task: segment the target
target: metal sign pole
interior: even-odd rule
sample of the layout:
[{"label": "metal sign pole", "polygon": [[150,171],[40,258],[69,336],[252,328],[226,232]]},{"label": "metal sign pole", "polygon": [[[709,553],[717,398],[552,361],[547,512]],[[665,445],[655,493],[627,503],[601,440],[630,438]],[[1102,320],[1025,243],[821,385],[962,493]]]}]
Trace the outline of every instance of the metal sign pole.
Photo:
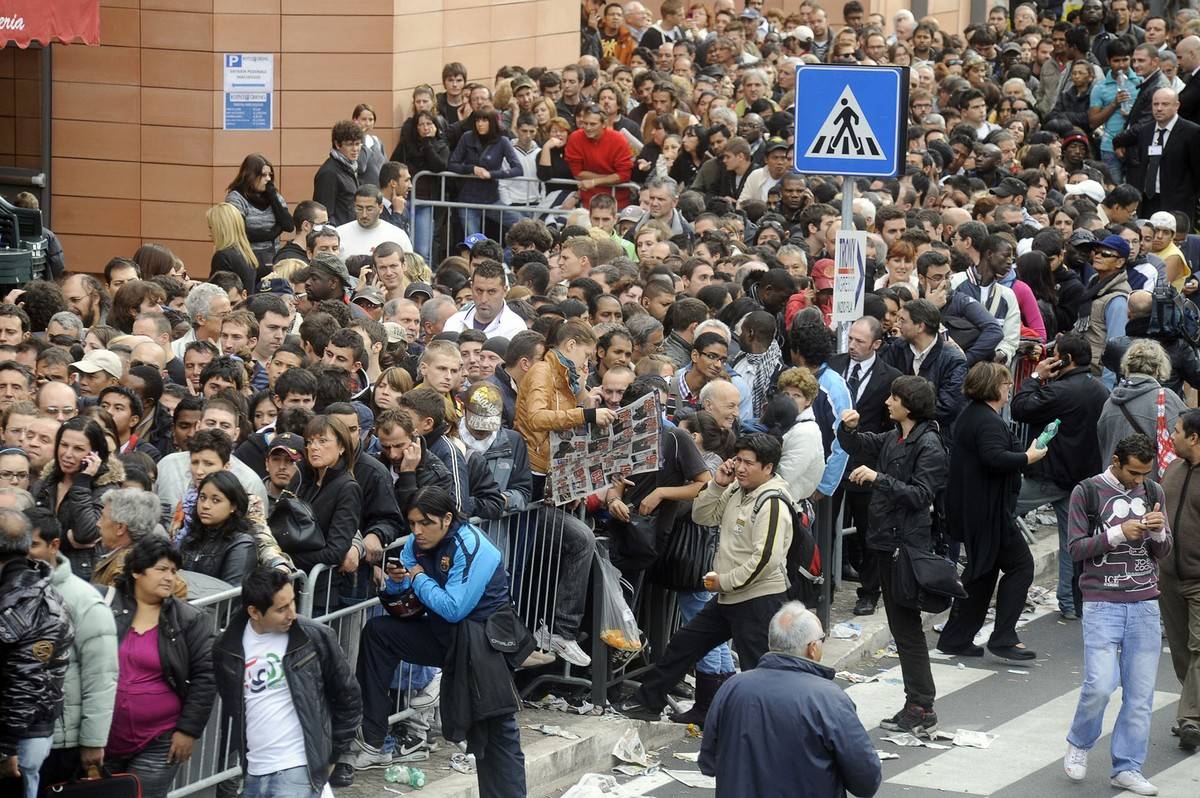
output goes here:
[{"label": "metal sign pole", "polygon": [[[906,145],[908,93],[908,68],[814,64],[797,66],[795,96],[805,98],[804,104],[796,103],[794,171],[805,175],[842,176],[842,217],[834,261],[833,325],[836,331],[838,352],[847,352],[850,324],[862,314],[862,296],[870,288],[865,266],[866,233],[856,231],[853,223],[854,177],[896,176],[902,172]],[[828,631],[833,581],[840,573],[840,558],[835,555],[836,531],[832,498],[817,503],[814,521],[816,541],[822,556],[823,579],[819,618]]]}]

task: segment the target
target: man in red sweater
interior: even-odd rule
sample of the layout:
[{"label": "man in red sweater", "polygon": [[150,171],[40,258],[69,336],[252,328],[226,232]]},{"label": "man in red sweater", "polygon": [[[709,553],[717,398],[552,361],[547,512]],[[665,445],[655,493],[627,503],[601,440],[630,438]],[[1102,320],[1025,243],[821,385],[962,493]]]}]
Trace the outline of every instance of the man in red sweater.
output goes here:
[{"label": "man in red sweater", "polygon": [[[574,176],[580,183],[580,207],[588,207],[593,196],[599,193],[610,193],[605,187],[629,181],[632,169],[632,158],[629,146],[623,135],[606,126],[604,114],[598,105],[590,104],[581,108],[576,117],[579,128],[569,135],[565,148],[564,157]],[[614,194],[619,208],[623,208],[630,202],[628,189],[620,189]]]}]

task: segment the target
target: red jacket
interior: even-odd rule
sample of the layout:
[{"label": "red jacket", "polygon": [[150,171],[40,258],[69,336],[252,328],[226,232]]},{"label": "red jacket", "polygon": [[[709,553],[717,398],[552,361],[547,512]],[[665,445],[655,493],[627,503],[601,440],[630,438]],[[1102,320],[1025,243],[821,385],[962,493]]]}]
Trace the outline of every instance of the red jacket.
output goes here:
[{"label": "red jacket", "polygon": [[[587,171],[602,175],[617,173],[622,183],[630,181],[633,164],[632,157],[628,143],[622,134],[606,127],[597,141],[590,140],[582,129],[574,131],[569,135],[564,151],[564,159],[578,180],[580,172]],[[580,207],[588,208],[592,196],[598,193],[606,193],[610,190],[607,186],[596,189],[580,190]],[[615,196],[619,210],[629,204],[630,197],[628,189],[619,189]]]}]

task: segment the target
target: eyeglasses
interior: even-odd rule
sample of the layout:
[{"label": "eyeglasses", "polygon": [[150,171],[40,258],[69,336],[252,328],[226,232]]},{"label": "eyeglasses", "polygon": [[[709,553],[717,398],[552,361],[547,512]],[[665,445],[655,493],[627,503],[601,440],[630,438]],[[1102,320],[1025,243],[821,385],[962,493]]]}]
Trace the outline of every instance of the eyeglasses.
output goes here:
[{"label": "eyeglasses", "polygon": [[1098,257],[1107,259],[1120,257],[1118,252],[1097,250],[1093,252],[1094,257]]},{"label": "eyeglasses", "polygon": [[728,357],[714,353],[701,351],[700,355],[713,362],[724,364],[728,361]]},{"label": "eyeglasses", "polygon": [[30,473],[27,469],[26,471],[0,471],[0,481],[13,482],[28,479]]}]

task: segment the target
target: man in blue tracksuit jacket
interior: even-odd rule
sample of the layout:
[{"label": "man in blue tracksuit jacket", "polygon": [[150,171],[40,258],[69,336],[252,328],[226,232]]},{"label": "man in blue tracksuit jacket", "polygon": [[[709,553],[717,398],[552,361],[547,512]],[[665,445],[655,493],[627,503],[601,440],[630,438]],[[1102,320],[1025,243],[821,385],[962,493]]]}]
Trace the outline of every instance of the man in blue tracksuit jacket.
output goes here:
[{"label": "man in blue tracksuit jacket", "polygon": [[[392,756],[382,751],[392,705],[388,690],[399,662],[446,668],[442,691],[443,732],[447,735],[447,684],[458,646],[465,645],[464,626],[487,624],[495,616],[512,615],[508,584],[500,552],[475,525],[460,521],[453,497],[439,487],[420,488],[406,511],[412,534],[396,559],[385,559],[386,579],[381,597],[391,613],[389,598],[411,591],[425,609],[421,615],[402,618],[389,613],[372,618],[363,629],[356,671],[364,702],[362,735],[334,774],[343,786],[353,780],[353,770],[389,765]],[[514,714],[519,707],[507,665],[496,678],[474,680],[473,708],[485,707],[485,718],[477,721],[472,731],[481,730],[482,749],[471,749],[477,758],[480,796],[525,796],[524,760]],[[471,660],[471,668],[493,665],[494,661],[485,657]],[[503,707],[511,700],[511,712],[492,713],[486,708]]]}]

